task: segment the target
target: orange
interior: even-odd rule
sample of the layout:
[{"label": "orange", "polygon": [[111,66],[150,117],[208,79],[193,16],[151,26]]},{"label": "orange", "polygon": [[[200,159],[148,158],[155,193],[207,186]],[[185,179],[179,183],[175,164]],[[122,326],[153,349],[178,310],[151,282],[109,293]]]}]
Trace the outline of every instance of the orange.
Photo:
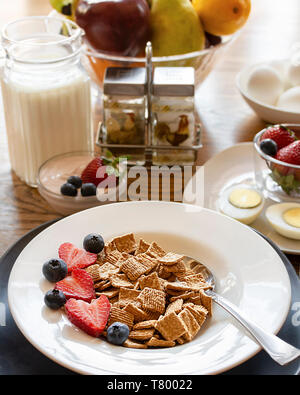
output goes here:
[{"label": "orange", "polygon": [[233,34],[245,24],[249,16],[251,9],[251,0],[192,0],[192,3],[198,14],[202,22],[205,31],[211,34],[219,36]]}]

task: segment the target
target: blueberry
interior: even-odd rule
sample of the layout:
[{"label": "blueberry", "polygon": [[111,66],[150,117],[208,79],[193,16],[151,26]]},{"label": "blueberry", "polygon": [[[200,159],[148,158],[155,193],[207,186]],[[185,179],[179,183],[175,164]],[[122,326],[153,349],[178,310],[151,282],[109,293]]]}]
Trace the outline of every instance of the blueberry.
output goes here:
[{"label": "blueberry", "polygon": [[43,266],[42,271],[46,279],[51,282],[57,282],[65,278],[68,272],[67,264],[62,260],[60,259],[52,259],[46,262],[45,262]]},{"label": "blueberry", "polygon": [[69,183],[76,187],[75,188],[79,189],[82,185],[82,181],[80,177],[78,176],[70,176],[67,181],[67,183]]},{"label": "blueberry", "polygon": [[77,196],[77,190],[75,186],[70,183],[66,183],[62,185],[60,189],[61,194],[67,196]]},{"label": "blueberry", "polygon": [[63,292],[59,290],[54,289],[49,291],[45,294],[44,300],[45,304],[50,308],[54,310],[57,310],[63,306],[66,302],[66,298]]},{"label": "blueberry", "polygon": [[84,183],[81,188],[81,192],[82,196],[95,196],[96,194],[96,186],[92,183]]},{"label": "blueberry", "polygon": [[118,322],[116,322],[107,328],[107,340],[111,343],[117,345],[122,345],[127,339],[129,335],[129,327],[125,324]]},{"label": "blueberry", "polygon": [[95,233],[91,233],[84,238],[83,242],[83,246],[86,251],[97,254],[101,252],[103,249],[105,244],[103,239],[101,235]]},{"label": "blueberry", "polygon": [[267,155],[271,156],[275,156],[277,154],[278,148],[277,144],[274,140],[270,139],[266,139],[262,141],[261,141],[260,145],[260,149]]}]

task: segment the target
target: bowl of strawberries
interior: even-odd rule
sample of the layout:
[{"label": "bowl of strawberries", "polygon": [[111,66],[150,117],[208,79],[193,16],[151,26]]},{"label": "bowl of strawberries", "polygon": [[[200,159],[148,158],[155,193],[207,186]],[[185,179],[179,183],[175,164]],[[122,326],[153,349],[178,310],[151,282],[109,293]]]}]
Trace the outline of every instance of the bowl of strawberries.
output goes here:
[{"label": "bowl of strawberries", "polygon": [[283,124],[270,126],[264,129],[257,134],[254,139],[255,155],[255,176],[258,187],[264,192],[265,196],[277,202],[295,201],[299,202],[300,196],[300,124]]},{"label": "bowl of strawberries", "polygon": [[105,157],[94,151],[85,151],[83,152],[72,152],[54,156],[48,160],[40,167],[37,181],[39,193],[51,205],[54,210],[63,215],[68,215],[93,207],[100,205],[118,201],[121,194],[126,188],[126,158],[114,157],[108,150]]}]

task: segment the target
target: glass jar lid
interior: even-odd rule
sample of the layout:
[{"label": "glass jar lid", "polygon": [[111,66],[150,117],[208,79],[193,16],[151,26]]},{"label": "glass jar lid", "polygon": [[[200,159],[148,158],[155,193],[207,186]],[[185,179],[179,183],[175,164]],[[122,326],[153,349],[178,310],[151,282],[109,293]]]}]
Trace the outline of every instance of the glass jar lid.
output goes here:
[{"label": "glass jar lid", "polygon": [[183,97],[194,96],[195,88],[195,73],[194,68],[190,67],[158,67],[154,69],[153,86],[153,96],[175,96]]},{"label": "glass jar lid", "polygon": [[104,94],[111,95],[134,96],[142,96],[146,94],[147,90],[147,76],[145,68],[127,68],[111,67],[106,69],[103,88]]}]

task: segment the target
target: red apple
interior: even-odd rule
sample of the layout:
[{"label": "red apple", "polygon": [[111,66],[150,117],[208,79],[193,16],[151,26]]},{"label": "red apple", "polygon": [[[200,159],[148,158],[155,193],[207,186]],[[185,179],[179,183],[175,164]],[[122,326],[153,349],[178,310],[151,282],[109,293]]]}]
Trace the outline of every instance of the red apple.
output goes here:
[{"label": "red apple", "polygon": [[146,0],[80,0],[79,4],[76,10],[76,23],[85,31],[87,40],[97,50],[107,53],[128,56],[136,56],[143,50],[149,38],[150,30],[150,10]]}]

